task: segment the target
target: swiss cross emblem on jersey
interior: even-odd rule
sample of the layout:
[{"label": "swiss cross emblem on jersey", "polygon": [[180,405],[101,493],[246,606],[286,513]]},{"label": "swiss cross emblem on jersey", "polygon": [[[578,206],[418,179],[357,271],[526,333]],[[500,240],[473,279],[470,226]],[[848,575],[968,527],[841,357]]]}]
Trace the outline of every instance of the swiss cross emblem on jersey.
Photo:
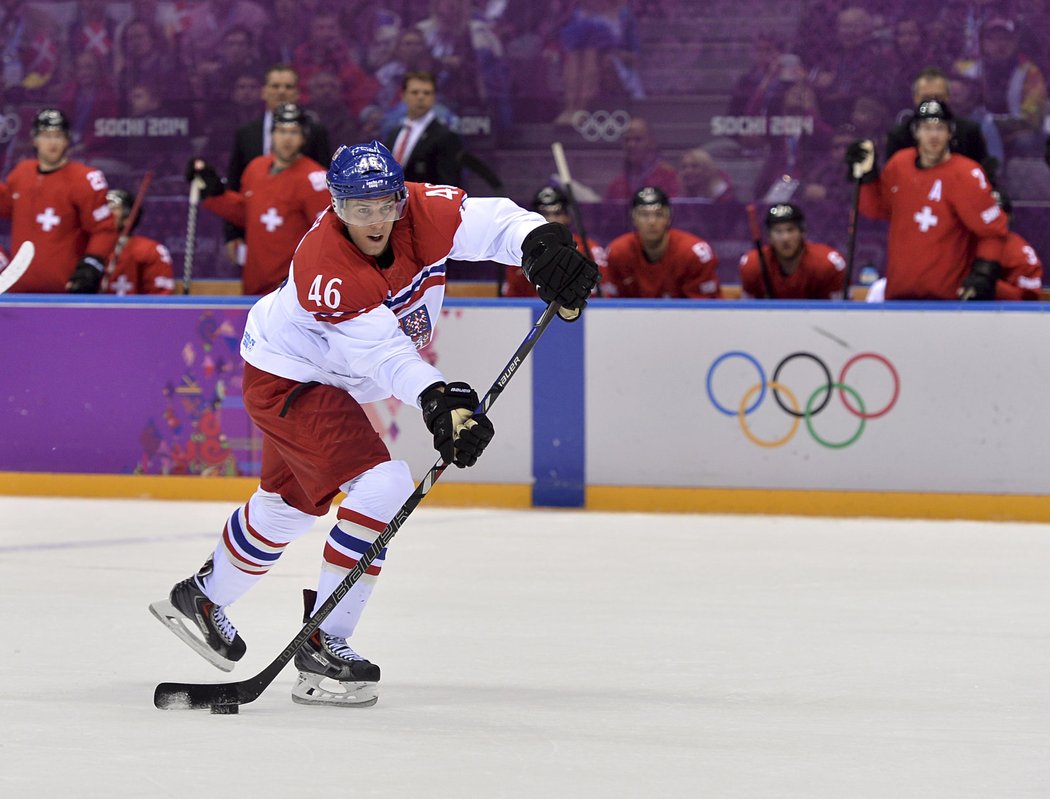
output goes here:
[{"label": "swiss cross emblem on jersey", "polygon": [[425,305],[399,318],[399,324],[404,334],[411,338],[417,350],[426,346],[430,341],[432,333],[432,325],[428,310]]},{"label": "swiss cross emblem on jersey", "polygon": [[52,207],[47,207],[44,211],[36,216],[36,221],[40,225],[44,232],[50,232],[54,227],[58,225],[61,220]]},{"label": "swiss cross emblem on jersey", "polygon": [[267,232],[272,233],[286,220],[278,214],[276,207],[270,207],[265,213],[260,216],[260,221],[265,225]]},{"label": "swiss cross emblem on jersey", "polygon": [[913,217],[915,222],[919,225],[920,231],[924,233],[928,232],[931,228],[937,225],[939,220],[937,216],[932,213],[931,207],[927,205],[922,208],[920,212],[915,213]]}]

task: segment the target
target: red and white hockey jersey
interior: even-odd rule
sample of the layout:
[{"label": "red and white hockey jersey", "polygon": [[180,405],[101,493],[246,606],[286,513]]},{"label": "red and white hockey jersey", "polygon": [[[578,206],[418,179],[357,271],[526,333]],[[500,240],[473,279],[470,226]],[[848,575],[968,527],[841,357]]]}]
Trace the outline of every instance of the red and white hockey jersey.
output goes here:
[{"label": "red and white hockey jersey", "polygon": [[906,148],[892,155],[878,180],[862,186],[859,209],[865,216],[889,220],[886,273],[886,299],[954,299],[975,258],[1000,262],[1007,231],[1007,221],[991,193],[991,188],[981,166],[965,156],[955,154],[937,166],[921,169],[916,164],[916,148]]},{"label": "red and white hockey jersey", "polygon": [[11,251],[16,253],[24,241],[31,240],[36,248],[33,263],[10,291],[52,293],[63,292],[80,258],[86,254],[97,256],[105,263],[112,254],[118,235],[106,198],[107,184],[102,172],[72,160],[53,172],[40,173],[36,159],[21,161],[11,172],[5,184],[0,184],[0,216],[11,218]]},{"label": "red and white hockey jersey", "polygon": [[1020,235],[1012,231],[1008,233],[1001,260],[1002,274],[996,285],[995,300],[1039,300],[1042,286],[1043,272],[1043,264],[1033,247]]},{"label": "red and white hockey jersey", "polygon": [[717,271],[718,259],[710,245],[699,237],[675,228],[670,228],[667,248],[659,261],[650,262],[646,256],[639,235],[635,232],[623,234],[612,241],[607,250],[609,283],[615,288],[615,296],[626,298],[717,298],[722,296]]},{"label": "red and white hockey jersey", "polygon": [[502,198],[467,198],[461,189],[408,182],[409,198],[404,217],[394,224],[389,244],[395,260],[388,268],[380,268],[375,258],[365,255],[350,240],[343,223],[329,208],[316,222],[295,250],[288,282],[255,304],[249,314],[241,346],[242,358],[260,370],[301,382],[315,381],[344,388],[361,404],[391,397],[418,408],[418,396],[427,386],[444,379],[439,371],[420,356],[418,350],[430,342],[444,300],[446,259],[521,264],[521,243],[530,231],[544,223],[543,217]]},{"label": "red and white hockey jersey", "polygon": [[[783,273],[773,248],[768,245],[762,246],[776,299],[842,299],[844,289],[846,260],[837,250],[820,243],[806,242],[796,271],[789,276]],[[758,251],[753,249],[742,256],[740,261],[741,287],[745,296],[755,298],[767,298],[767,292],[758,257]]]},{"label": "red and white hockey jersey", "polygon": [[246,257],[242,277],[242,286],[245,294],[264,294],[273,290],[287,277],[289,264],[296,247],[319,213],[330,204],[331,198],[326,184],[324,167],[306,156],[299,157],[292,165],[277,173],[271,173],[273,155],[264,155],[251,160],[242,176],[240,192],[230,191],[203,201],[204,207],[245,230]]},{"label": "red and white hockey jersey", "polygon": [[122,295],[153,294],[167,295],[172,294],[174,287],[172,260],[169,252],[165,246],[152,239],[142,236],[130,236],[117,259],[111,258],[105,273],[102,288],[103,293]]}]

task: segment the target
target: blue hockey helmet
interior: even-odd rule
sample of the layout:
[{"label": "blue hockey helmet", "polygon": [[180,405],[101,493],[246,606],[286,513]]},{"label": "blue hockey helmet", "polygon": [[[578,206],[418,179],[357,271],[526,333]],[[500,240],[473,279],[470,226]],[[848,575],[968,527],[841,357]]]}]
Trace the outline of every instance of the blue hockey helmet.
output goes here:
[{"label": "blue hockey helmet", "polygon": [[[334,155],[327,173],[327,184],[332,197],[332,208],[346,224],[361,226],[395,221],[403,216],[408,197],[402,168],[384,145],[377,141],[371,143],[340,147]],[[390,200],[381,203],[377,200]]]}]

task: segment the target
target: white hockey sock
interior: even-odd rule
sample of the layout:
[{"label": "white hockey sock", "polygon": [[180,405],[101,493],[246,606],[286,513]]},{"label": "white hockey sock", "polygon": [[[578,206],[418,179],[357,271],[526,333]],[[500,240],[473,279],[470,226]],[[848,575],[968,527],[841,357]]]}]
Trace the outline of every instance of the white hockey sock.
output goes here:
[{"label": "white hockey sock", "polygon": [[[388,461],[372,468],[343,487],[347,494],[337,512],[337,525],[330,531],[325,547],[314,610],[330,596],[338,584],[372,545],[411,492],[413,485],[407,464],[401,461]],[[386,556],[385,548],[320,626],[326,633],[347,638],[352,635],[372,593]]]},{"label": "white hockey sock", "polygon": [[286,504],[279,495],[258,489],[245,506],[237,509],[228,520],[213,553],[213,571],[202,579],[205,594],[219,606],[229,605],[249,590],[276,563],[287,544],[309,530],[316,518]]}]

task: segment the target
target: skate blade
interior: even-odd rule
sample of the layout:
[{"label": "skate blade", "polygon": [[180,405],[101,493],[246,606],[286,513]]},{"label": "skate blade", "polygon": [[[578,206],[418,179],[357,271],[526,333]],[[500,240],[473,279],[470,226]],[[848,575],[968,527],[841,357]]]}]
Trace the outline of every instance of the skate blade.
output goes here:
[{"label": "skate blade", "polygon": [[173,606],[169,599],[163,599],[149,605],[150,612],[169,630],[215,667],[225,672],[231,672],[236,662],[223,657],[214,651],[203,639],[193,634],[197,629],[195,625],[189,625],[182,613]]},{"label": "skate blade", "polygon": [[341,682],[307,672],[300,672],[292,691],[292,701],[304,705],[321,705],[362,708],[375,705],[378,700],[378,682]]}]

